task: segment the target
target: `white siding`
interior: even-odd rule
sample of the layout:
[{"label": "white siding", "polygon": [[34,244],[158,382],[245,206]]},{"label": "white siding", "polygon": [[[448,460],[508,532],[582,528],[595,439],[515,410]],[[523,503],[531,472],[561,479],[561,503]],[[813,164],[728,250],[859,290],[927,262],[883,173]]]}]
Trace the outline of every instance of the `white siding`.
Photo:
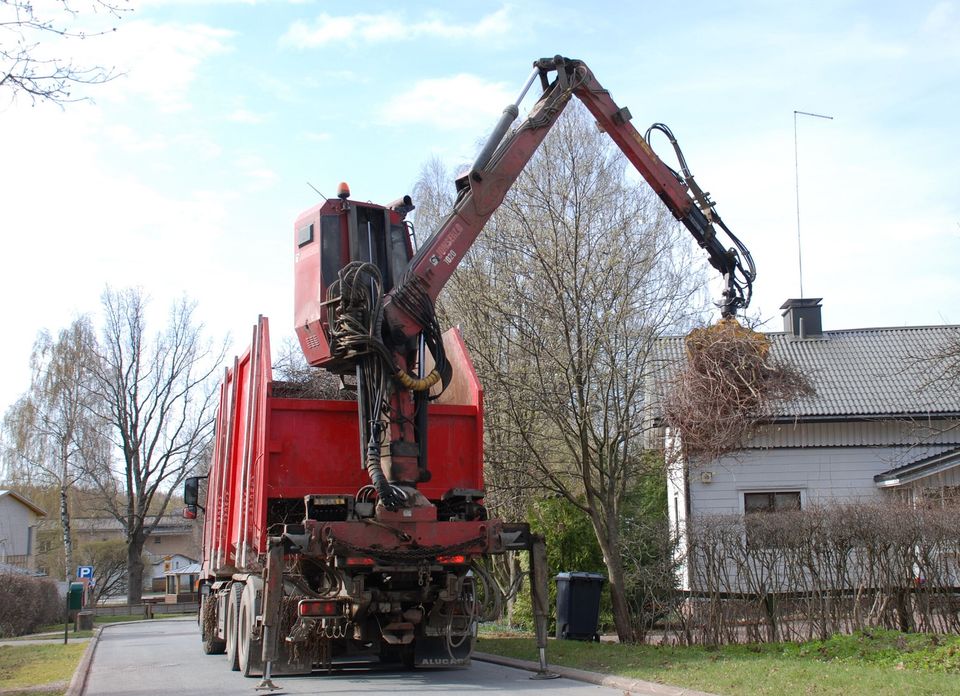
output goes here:
[{"label": "white siding", "polygon": [[4,562],[8,556],[24,556],[35,553],[36,549],[32,547],[32,538],[38,518],[37,514],[18,500],[9,495],[2,495],[0,499],[0,562]]},{"label": "white siding", "polygon": [[[881,493],[872,480],[875,475],[913,459],[928,455],[927,449],[879,447],[834,447],[745,451],[693,469],[690,474],[689,490],[692,516],[715,514],[741,514],[743,510],[743,493],[753,491],[800,491],[803,504],[855,501],[876,498]],[[703,481],[703,472],[708,472],[709,484]]]},{"label": "white siding", "polygon": [[677,441],[668,428],[665,434],[667,470],[667,489],[668,512],[671,531],[677,541],[675,558],[677,563],[677,575],[679,579],[681,590],[689,590],[689,576],[686,563],[687,545],[686,533],[687,527],[687,510],[688,506],[685,470],[685,465],[680,453]]}]

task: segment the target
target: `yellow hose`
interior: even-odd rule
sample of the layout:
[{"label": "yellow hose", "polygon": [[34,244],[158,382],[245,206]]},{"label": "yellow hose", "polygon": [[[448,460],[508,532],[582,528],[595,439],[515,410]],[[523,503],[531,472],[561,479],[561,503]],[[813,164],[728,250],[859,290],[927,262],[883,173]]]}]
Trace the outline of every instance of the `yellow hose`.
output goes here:
[{"label": "yellow hose", "polygon": [[440,380],[440,376],[435,368],[427,377],[421,379],[413,377],[403,370],[397,372],[395,376],[402,386],[409,390],[417,392],[422,391],[427,391],[432,387]]}]

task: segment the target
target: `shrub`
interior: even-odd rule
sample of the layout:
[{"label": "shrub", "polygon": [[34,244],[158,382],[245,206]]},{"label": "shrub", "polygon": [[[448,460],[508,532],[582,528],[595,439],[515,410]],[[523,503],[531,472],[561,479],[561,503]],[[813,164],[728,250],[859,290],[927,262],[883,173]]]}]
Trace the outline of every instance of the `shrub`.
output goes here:
[{"label": "shrub", "polygon": [[39,578],[20,574],[9,573],[0,575],[0,636],[7,637],[22,635],[36,631],[39,627],[59,621],[63,616],[65,602],[58,591],[56,584],[48,578]]}]

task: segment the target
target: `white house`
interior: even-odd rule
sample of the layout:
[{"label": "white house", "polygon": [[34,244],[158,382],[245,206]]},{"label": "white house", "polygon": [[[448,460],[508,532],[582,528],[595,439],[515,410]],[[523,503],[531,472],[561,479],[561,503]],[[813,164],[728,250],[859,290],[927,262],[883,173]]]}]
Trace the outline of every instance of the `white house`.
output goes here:
[{"label": "white house", "polygon": [[40,519],[46,515],[44,510],[22,495],[12,490],[0,489],[0,563],[29,570],[36,570],[36,529]]},{"label": "white house", "polygon": [[[822,331],[820,298],[789,300],[783,305],[784,331],[768,334],[772,357],[798,368],[811,381],[816,393],[786,405],[758,429],[736,453],[709,461],[674,464],[668,477],[668,500],[671,522],[681,541],[681,555],[688,524],[697,517],[722,514],[737,515],[799,509],[815,504],[896,498],[945,505],[960,502],[960,386],[943,380],[944,361],[939,359],[952,345],[960,349],[960,326],[902,327]],[[683,337],[662,339],[658,350],[666,364],[679,364],[684,358]],[[686,568],[681,584],[690,590],[690,574]],[[671,432],[663,431],[669,445]]]}]

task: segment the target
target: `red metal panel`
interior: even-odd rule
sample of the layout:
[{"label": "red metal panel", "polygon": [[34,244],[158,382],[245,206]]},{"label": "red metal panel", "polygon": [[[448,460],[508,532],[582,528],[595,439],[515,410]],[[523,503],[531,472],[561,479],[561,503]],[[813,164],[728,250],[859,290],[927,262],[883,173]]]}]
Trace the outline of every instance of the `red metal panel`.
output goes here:
[{"label": "red metal panel", "polygon": [[231,448],[228,460],[229,479],[227,486],[228,503],[229,507],[227,543],[224,564],[237,566],[237,552],[240,548],[243,522],[243,496],[246,486],[243,468],[243,454],[247,428],[247,422],[250,364],[250,350],[237,360],[233,376],[233,410]]},{"label": "red metal panel", "polygon": [[271,410],[269,398],[269,385],[272,381],[272,370],[268,318],[260,316],[258,326],[256,360],[257,360],[256,411],[254,422],[255,429],[254,433],[255,445],[252,454],[250,484],[252,493],[251,502],[252,508],[249,529],[249,538],[254,548],[260,553],[266,553],[266,536],[267,532],[266,515],[268,494],[264,484],[267,480],[268,452],[269,440],[268,436],[271,418]]},{"label": "red metal panel", "polygon": [[[330,351],[322,326],[326,311],[323,304],[326,287],[322,280],[321,267],[321,215],[341,214],[342,203],[338,200],[329,200],[322,204],[314,207],[300,215],[295,223],[294,246],[294,323],[301,347],[309,364],[316,364],[329,358]],[[298,232],[311,226],[313,228],[311,240],[302,244]]]}]

